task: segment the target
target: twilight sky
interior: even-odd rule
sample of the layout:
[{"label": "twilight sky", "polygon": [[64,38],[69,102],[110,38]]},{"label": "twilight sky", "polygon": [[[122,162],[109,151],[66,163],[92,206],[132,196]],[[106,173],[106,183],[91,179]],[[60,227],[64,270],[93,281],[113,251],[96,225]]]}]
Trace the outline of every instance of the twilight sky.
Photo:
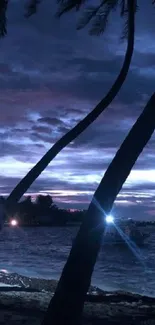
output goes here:
[{"label": "twilight sky", "polygon": [[[0,93],[1,103],[0,126],[0,195],[8,194],[18,182],[52,145],[57,140],[91,110],[106,93],[118,74],[124,57],[126,43],[121,43],[120,38],[122,22],[117,13],[113,15],[106,33],[102,36],[96,37],[89,36],[87,30],[76,31],[77,14],[72,13],[64,15],[59,21],[53,17],[57,7],[48,0],[44,0],[36,15],[27,20],[23,17],[24,11],[23,1],[18,0],[11,0],[8,12],[8,36],[0,41]],[[146,6],[146,0],[141,0],[141,9],[137,15],[135,50],[129,74],[124,86],[117,97],[104,114],[100,116],[96,122],[75,141],[61,152],[32,186],[28,193],[50,193],[59,206],[75,208],[86,208],[109,163],[133,124],[143,109],[148,99],[155,90],[154,86],[155,74],[155,44],[154,40],[155,24],[155,7],[151,6],[151,0]],[[114,209],[116,214],[145,219],[153,219],[155,215],[155,135],[151,140],[137,162],[118,197]]]}]

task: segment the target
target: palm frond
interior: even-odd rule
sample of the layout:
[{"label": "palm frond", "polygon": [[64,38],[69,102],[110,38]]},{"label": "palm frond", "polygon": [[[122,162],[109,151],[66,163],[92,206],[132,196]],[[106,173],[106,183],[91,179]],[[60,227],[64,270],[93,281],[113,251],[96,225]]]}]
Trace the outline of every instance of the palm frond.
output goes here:
[{"label": "palm frond", "polygon": [[7,19],[6,15],[8,3],[8,0],[1,0],[0,3],[0,37],[4,37],[7,33]]},{"label": "palm frond", "polygon": [[128,34],[128,24],[129,26],[128,22],[128,18],[127,18],[124,23],[124,24],[121,36],[121,40],[124,41],[126,38],[127,40]]},{"label": "palm frond", "polygon": [[41,0],[30,0],[28,4],[27,6],[26,4],[26,10],[25,17],[27,17],[27,18],[31,16],[37,12],[38,6],[40,4]]},{"label": "palm frond", "polygon": [[123,17],[127,9],[127,1],[123,0],[121,0],[120,3],[121,12],[120,13],[121,17]]},{"label": "palm frond", "polygon": [[116,9],[118,4],[118,0],[113,0],[107,1],[109,0],[104,0],[101,7],[97,13],[95,18],[93,20],[92,27],[90,30],[90,35],[97,35],[97,36],[104,32],[107,26],[109,18],[111,12]]},{"label": "palm frond", "polygon": [[94,35],[98,36],[103,33],[104,33],[105,30],[107,26],[108,22],[108,15],[100,16],[99,14],[94,20],[92,27],[89,32],[90,35]]},{"label": "palm frond", "polygon": [[61,16],[65,13],[73,9],[76,9],[77,12],[80,8],[85,2],[85,0],[58,0],[58,3],[60,3],[58,10],[56,14],[56,17],[60,17]]},{"label": "palm frond", "polygon": [[91,20],[95,15],[96,17],[96,15],[100,8],[100,6],[96,7],[97,6],[90,6],[86,8],[84,13],[79,20],[77,26],[77,30],[79,30],[85,27]]},{"label": "palm frond", "polygon": [[[129,24],[129,14],[128,16],[129,10],[129,0],[128,1],[124,1],[124,9],[123,16],[125,19],[124,25],[121,37],[121,41],[122,39],[123,41],[128,38]],[[137,0],[135,0],[134,3],[134,13],[136,13],[137,12],[139,8],[137,2]],[[122,15],[122,10],[121,12],[121,17]],[[123,0],[122,1],[123,3]]]},{"label": "palm frond", "polygon": [[[89,0],[74,0],[75,7],[79,7],[79,8],[87,1]],[[60,5],[65,5],[67,1],[65,0],[57,0],[57,3]]]}]

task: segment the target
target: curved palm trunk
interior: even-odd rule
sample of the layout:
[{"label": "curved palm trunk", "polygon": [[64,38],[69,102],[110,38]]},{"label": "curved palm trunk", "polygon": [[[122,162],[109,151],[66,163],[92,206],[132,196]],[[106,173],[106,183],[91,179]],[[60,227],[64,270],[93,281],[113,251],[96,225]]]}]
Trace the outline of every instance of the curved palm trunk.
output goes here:
[{"label": "curved palm trunk", "polygon": [[103,177],[95,193],[84,220],[81,226],[74,243],[58,284],[55,294],[50,303],[42,325],[79,325],[83,309],[85,298],[91,282],[91,277],[101,244],[104,227],[104,216],[109,213],[116,198],[137,159],[150,138],[155,128],[155,94],[153,94],[143,112],[134,125],[118,151]]},{"label": "curved palm trunk", "polygon": [[129,23],[128,40],[128,44],[126,53],[123,65],[121,70],[115,82],[108,93],[104,99],[102,99],[92,112],[91,112],[81,121],[72,129],[53,145],[53,146],[42,158],[28,173],[19,183],[13,190],[8,198],[8,203],[12,204],[13,202],[17,202],[28,189],[31,185],[48,165],[56,156],[59,152],[82,133],[89,125],[95,121],[100,114],[104,111],[113,100],[119,91],[123,84],[126,78],[130,65],[133,52],[134,44],[134,14],[135,16],[134,0],[130,0],[129,13]]}]

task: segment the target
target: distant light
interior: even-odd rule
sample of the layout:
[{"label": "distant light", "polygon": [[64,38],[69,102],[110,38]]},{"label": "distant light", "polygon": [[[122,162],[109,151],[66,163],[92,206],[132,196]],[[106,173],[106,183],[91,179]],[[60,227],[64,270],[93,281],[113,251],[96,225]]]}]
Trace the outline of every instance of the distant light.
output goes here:
[{"label": "distant light", "polygon": [[18,224],[17,220],[13,219],[13,221],[12,219],[10,223],[11,225],[12,226],[17,226]]},{"label": "distant light", "polygon": [[106,222],[109,223],[113,223],[114,221],[114,217],[112,215],[108,215],[107,217],[106,215]]}]

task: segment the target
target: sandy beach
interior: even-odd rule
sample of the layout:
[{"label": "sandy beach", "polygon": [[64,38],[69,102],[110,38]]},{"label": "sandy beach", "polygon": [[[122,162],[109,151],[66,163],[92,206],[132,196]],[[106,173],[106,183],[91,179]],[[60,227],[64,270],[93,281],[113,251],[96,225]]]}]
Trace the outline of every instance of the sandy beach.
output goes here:
[{"label": "sandy beach", "polygon": [[[48,305],[56,287],[57,281],[55,280],[49,280],[30,278],[16,274],[8,275],[1,272],[0,277],[1,286],[0,287],[0,324],[3,325],[29,325],[27,324],[36,325],[40,325]],[[155,325],[155,298],[138,295],[119,291],[115,292],[107,292],[95,287],[91,287],[87,295],[83,314],[82,325],[86,325],[117,324],[142,324]]]}]

